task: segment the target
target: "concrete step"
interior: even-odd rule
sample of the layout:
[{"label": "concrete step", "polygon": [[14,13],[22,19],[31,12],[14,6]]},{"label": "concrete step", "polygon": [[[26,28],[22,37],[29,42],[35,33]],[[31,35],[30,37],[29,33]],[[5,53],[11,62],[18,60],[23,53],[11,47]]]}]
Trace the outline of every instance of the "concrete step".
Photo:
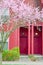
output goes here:
[{"label": "concrete step", "polygon": [[42,61],[43,61],[43,55],[35,55],[33,56],[37,58],[37,60]]}]

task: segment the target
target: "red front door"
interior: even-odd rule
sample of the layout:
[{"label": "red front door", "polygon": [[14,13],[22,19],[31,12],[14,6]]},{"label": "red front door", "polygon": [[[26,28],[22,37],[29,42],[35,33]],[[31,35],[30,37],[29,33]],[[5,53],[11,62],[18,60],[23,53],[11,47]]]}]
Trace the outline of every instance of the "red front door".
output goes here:
[{"label": "red front door", "polygon": [[41,27],[36,27],[35,25],[34,30],[34,54],[42,54],[42,27],[40,26]]},{"label": "red front door", "polygon": [[21,27],[20,30],[20,54],[26,55],[27,53],[28,55],[28,29],[23,27]]}]

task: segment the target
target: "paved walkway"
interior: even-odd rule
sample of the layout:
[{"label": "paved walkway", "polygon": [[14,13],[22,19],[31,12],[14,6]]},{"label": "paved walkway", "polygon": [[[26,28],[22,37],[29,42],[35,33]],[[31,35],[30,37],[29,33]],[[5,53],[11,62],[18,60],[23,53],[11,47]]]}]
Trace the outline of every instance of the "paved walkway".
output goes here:
[{"label": "paved walkway", "polygon": [[21,65],[43,65],[43,56],[36,56],[39,57],[39,60],[38,60],[34,62],[35,61],[29,61],[31,60],[27,57],[29,56],[20,56],[20,59],[17,61],[6,62],[2,62],[2,64],[7,65],[5,64],[12,65],[16,65],[14,64],[18,65],[16,64]]}]

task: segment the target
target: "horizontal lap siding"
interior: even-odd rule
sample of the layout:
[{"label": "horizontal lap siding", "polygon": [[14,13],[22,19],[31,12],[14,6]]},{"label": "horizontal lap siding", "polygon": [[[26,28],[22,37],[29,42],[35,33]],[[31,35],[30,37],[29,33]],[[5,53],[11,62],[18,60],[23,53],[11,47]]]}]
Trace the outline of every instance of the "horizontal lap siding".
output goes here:
[{"label": "horizontal lap siding", "polygon": [[11,34],[9,38],[9,49],[11,49],[18,46],[18,42],[17,44],[18,41],[17,36],[18,38],[17,32],[18,34],[17,30],[17,29],[12,33]]}]

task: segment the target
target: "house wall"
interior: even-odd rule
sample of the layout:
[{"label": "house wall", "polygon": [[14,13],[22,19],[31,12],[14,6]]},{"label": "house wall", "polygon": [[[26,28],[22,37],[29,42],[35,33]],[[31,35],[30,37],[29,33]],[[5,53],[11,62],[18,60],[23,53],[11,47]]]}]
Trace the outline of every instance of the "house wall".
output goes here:
[{"label": "house wall", "polygon": [[43,3],[43,0],[41,0],[41,3]]},{"label": "house wall", "polygon": [[[12,33],[11,34],[9,38],[9,50],[10,50],[15,47],[19,47],[20,49],[19,45],[20,47],[20,28],[18,28]],[[26,25],[28,26],[28,44],[29,42],[28,47],[28,54],[30,54],[30,24],[27,23]]]},{"label": "house wall", "polygon": [[[19,29],[17,29],[10,35],[9,42],[9,49],[11,49],[15,47],[16,46],[20,47],[19,46]],[[34,6],[33,2],[34,4],[34,0],[26,0],[23,2],[27,4],[28,2],[30,6],[31,5]],[[29,45],[28,50],[30,50],[30,37],[29,39],[30,35],[30,26],[28,25],[29,26],[28,29],[29,32],[28,33],[29,37],[28,35],[28,42],[29,44],[28,47]],[[10,10],[10,15],[14,14],[13,13],[11,9]],[[28,54],[30,54],[30,51],[28,51]]]},{"label": "house wall", "polygon": [[[42,23],[39,22],[37,24],[32,24],[31,28],[32,28],[31,31],[32,33],[30,33],[30,24],[28,24],[28,54],[34,54],[34,26],[42,26],[42,54],[43,54],[43,26]],[[20,37],[19,37],[20,31],[19,31],[19,28],[16,29],[13,33],[11,33],[10,37],[9,37],[9,50],[11,50],[12,48],[14,48],[14,47],[19,47],[19,44],[20,44]],[[23,2],[27,4],[28,2],[29,1],[29,4],[31,4],[32,6],[34,6],[33,2],[34,3],[34,0],[25,0],[25,2]],[[30,34],[32,34],[30,35]],[[33,35],[31,36],[31,35]]]},{"label": "house wall", "polygon": [[[43,25],[42,24],[40,25],[41,24],[37,25],[39,24],[36,25],[32,24],[30,29],[30,24],[28,24],[28,54],[34,54],[34,26],[42,26],[42,55],[43,53]],[[10,50],[15,47],[19,47],[20,49],[19,45],[20,47],[20,29],[18,28],[12,33],[11,34],[9,40],[9,50]],[[30,34],[30,30],[31,28],[31,32]]]},{"label": "house wall", "polygon": [[43,0],[41,0],[41,7],[43,7]]},{"label": "house wall", "polygon": [[20,46],[18,44],[18,29],[15,30],[15,31],[11,33],[9,40],[9,49],[11,49],[15,47],[16,47]]}]

